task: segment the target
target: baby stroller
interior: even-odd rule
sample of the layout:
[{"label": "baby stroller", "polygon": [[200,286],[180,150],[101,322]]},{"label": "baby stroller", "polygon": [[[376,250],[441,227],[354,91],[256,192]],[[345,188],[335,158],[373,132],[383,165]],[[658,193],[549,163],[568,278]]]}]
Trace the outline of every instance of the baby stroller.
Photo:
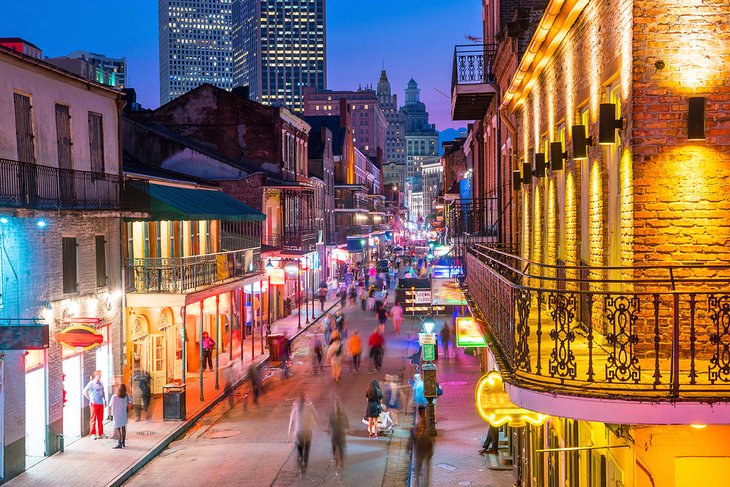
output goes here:
[{"label": "baby stroller", "polygon": [[[393,430],[393,422],[388,411],[381,410],[381,412],[378,418],[377,426],[378,430],[378,434],[392,434]],[[368,425],[367,419],[363,419],[362,422],[363,424]]]}]

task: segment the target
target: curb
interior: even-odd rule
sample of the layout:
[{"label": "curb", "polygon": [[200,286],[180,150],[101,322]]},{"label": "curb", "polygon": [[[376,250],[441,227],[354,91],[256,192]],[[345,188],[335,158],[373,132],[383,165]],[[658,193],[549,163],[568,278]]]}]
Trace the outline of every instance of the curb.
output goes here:
[{"label": "curb", "polygon": [[[122,472],[109,483],[106,485],[109,487],[116,487],[120,486],[150,462],[173,442],[188,431],[192,426],[221,402],[230,393],[239,387],[246,381],[246,376],[239,378],[229,391],[223,390],[206,405],[193,416],[181,423],[179,427],[160,441],[157,445],[150,450],[141,458],[132,465]],[[321,315],[313,320],[307,325],[303,325],[301,330],[297,330],[292,336],[291,341],[295,340],[305,333],[308,329],[319,321],[321,317],[330,312],[336,307],[341,305],[339,301],[335,301],[332,305],[327,308]],[[258,361],[256,366],[260,368],[269,362],[269,354],[264,354]]]}]

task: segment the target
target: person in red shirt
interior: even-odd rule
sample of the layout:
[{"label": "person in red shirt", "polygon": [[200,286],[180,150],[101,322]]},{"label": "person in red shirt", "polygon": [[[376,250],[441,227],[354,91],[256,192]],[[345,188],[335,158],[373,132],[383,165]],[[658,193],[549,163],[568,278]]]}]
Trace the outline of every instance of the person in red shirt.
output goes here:
[{"label": "person in red shirt", "polygon": [[368,344],[370,349],[369,353],[372,361],[372,366],[376,371],[380,371],[382,365],[384,350],[385,341],[379,327],[377,327],[368,339]]}]

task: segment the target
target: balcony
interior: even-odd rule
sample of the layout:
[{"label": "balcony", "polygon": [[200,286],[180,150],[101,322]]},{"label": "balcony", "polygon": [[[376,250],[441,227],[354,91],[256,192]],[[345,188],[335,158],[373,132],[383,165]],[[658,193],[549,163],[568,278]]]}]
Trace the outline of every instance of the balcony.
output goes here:
[{"label": "balcony", "polygon": [[492,71],[497,44],[487,44],[483,45],[455,45],[452,74],[452,120],[479,120],[484,117],[489,105],[496,94],[495,84],[496,79]]},{"label": "balcony", "polygon": [[270,246],[279,248],[287,252],[302,254],[311,252],[316,250],[317,236],[317,232],[310,230],[298,230],[296,231],[289,231],[279,234],[271,234],[263,238],[263,243]]},{"label": "balcony", "polygon": [[0,159],[0,207],[58,210],[120,210],[121,179],[116,175],[94,172],[63,169],[35,164],[4,159]]},{"label": "balcony", "polygon": [[507,382],[517,387],[561,395],[670,404],[669,415],[681,405],[700,402],[727,401],[730,393],[730,265],[645,266],[625,267],[552,266],[535,263],[485,245],[474,245],[467,255],[467,281],[469,297],[495,343],[495,354],[502,363]]},{"label": "balcony", "polygon": [[499,220],[497,199],[492,197],[455,200],[444,209],[444,225],[452,242],[456,244],[469,244],[477,242],[495,242],[498,235],[498,224]]},{"label": "balcony", "polygon": [[260,251],[258,247],[246,249],[185,257],[167,258],[143,258],[127,259],[127,291],[134,293],[172,293],[177,294],[199,289],[254,275],[261,271]]},{"label": "balcony", "polygon": [[335,198],[335,207],[336,211],[343,211],[368,212],[368,201],[363,197],[343,197],[341,198]]}]

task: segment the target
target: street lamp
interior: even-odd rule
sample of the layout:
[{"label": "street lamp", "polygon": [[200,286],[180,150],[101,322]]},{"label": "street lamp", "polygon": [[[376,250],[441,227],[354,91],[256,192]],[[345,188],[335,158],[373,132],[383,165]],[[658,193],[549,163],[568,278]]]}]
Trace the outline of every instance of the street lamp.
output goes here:
[{"label": "street lamp", "polygon": [[271,274],[274,268],[270,258],[265,267],[267,275],[268,280],[267,287],[267,336],[271,334]]},{"label": "street lamp", "polygon": [[430,334],[432,334],[435,327],[435,323],[434,319],[430,316],[427,316],[423,321],[423,326],[425,333]]},{"label": "street lamp", "polygon": [[[422,345],[423,349],[423,358],[429,360],[422,367],[424,383],[424,395],[427,400],[427,415],[429,432],[431,436],[436,436],[434,401],[438,395],[438,388],[436,378],[436,367],[431,360],[435,359],[436,345],[436,338],[433,332],[435,325],[434,319],[430,316],[426,316],[422,322],[423,328],[430,340]],[[432,349],[427,352],[427,348]]]}]

